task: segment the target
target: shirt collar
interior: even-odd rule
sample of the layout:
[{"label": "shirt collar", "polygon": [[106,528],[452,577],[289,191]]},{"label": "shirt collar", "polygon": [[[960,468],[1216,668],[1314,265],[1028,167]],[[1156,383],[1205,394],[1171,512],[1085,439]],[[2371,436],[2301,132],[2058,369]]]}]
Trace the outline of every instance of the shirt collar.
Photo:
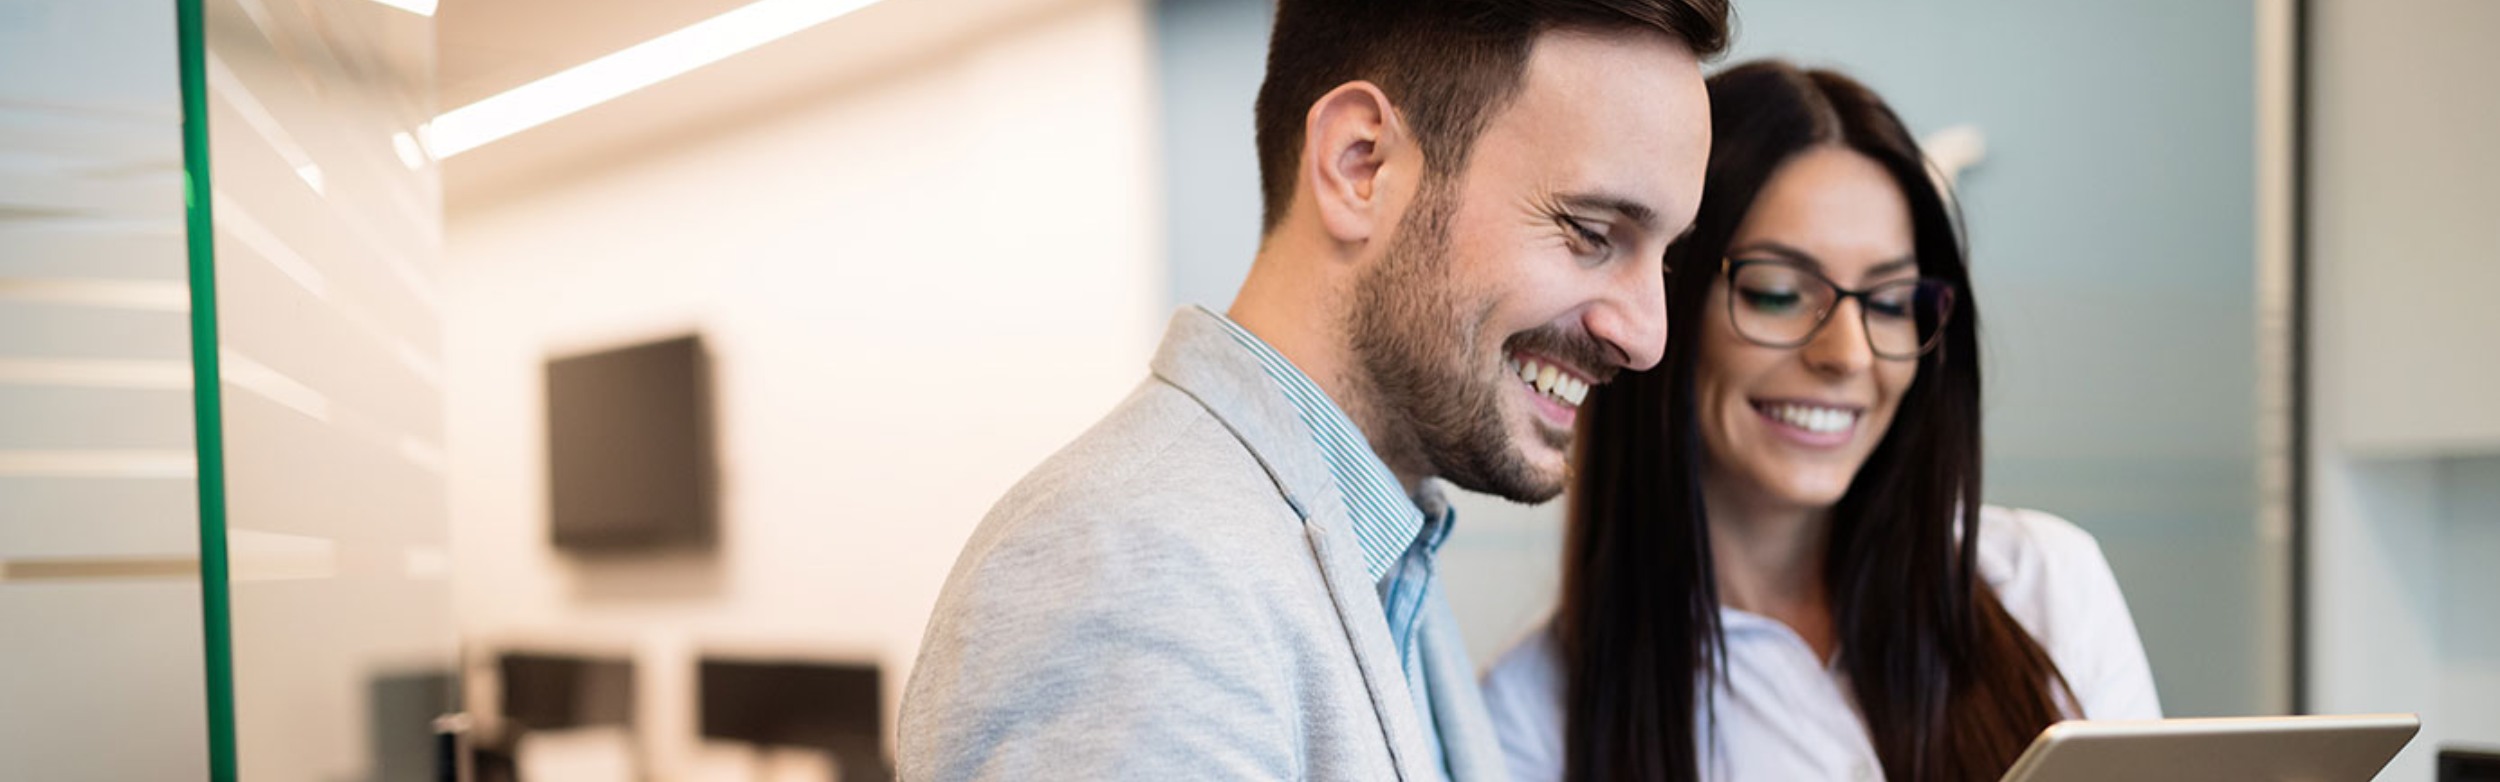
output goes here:
[{"label": "shirt collar", "polygon": [[[1381,580],[1425,530],[1426,512],[1402,491],[1400,484],[1352,421],[1312,380],[1261,339],[1227,317],[1208,310],[1238,344],[1254,356],[1265,373],[1274,381],[1313,435],[1325,463],[1343,495],[1370,579]],[[1421,496],[1446,521],[1450,512],[1437,490],[1427,484]],[[1449,524],[1443,522],[1423,544],[1435,551],[1447,536]]]}]

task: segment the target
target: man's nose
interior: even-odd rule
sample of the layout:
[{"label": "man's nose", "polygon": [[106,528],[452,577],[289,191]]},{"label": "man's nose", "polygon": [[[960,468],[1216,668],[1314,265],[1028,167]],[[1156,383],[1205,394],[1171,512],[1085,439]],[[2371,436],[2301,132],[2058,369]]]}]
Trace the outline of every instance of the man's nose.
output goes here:
[{"label": "man's nose", "polygon": [[1621,277],[1614,281],[1611,295],[1584,316],[1584,326],[1591,336],[1613,346],[1624,362],[1623,368],[1638,371],[1653,368],[1662,360],[1668,333],[1663,262],[1663,258],[1647,263],[1624,265]]}]

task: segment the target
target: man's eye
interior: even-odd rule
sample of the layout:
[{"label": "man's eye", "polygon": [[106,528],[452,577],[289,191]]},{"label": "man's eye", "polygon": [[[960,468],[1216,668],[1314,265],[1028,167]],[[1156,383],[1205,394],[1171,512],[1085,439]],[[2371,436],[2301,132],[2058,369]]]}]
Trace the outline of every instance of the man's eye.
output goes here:
[{"label": "man's eye", "polygon": [[1587,253],[1602,253],[1611,246],[1607,237],[1594,231],[1578,219],[1565,216],[1556,218],[1558,222],[1573,236],[1578,244],[1585,246]]}]

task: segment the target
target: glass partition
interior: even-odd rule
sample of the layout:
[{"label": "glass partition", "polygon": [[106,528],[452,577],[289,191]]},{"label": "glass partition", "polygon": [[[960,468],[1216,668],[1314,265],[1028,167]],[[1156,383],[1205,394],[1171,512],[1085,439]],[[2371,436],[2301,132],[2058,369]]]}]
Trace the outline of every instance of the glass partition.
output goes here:
[{"label": "glass partition", "polygon": [[250,780],[432,779],[431,721],[453,709],[454,626],[450,612],[442,451],[441,340],[433,278],[441,237],[439,175],[422,141],[433,112],[433,20],[394,4],[199,0],[202,20],[194,110],[206,120],[208,159],[191,176],[207,185],[214,243],[206,248],[214,270],[214,322],[222,448],[202,450],[223,480],[223,507],[209,509],[223,534],[230,566],[222,579],[211,573],[211,623],[230,623],[233,699],[229,735],[240,776]]},{"label": "glass partition", "polygon": [[0,7],[0,639],[0,776],[49,780],[203,779],[208,775],[202,631],[184,220],[184,181],[174,8],[160,0],[14,0]]},{"label": "glass partition", "polygon": [[344,780],[433,779],[432,719],[452,709],[453,628],[448,603],[438,326],[430,277],[441,238],[438,176],[419,129],[432,114],[432,19],[388,4],[228,0],[38,0],[0,5],[0,629],[0,764],[12,780]]}]

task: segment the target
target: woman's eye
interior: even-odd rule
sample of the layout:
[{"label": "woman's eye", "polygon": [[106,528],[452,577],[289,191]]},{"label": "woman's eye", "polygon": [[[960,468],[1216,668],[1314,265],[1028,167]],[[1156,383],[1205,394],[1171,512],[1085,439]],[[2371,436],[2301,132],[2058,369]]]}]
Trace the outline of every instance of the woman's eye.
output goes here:
[{"label": "woman's eye", "polygon": [[1917,292],[1914,286],[1903,284],[1884,285],[1863,300],[1869,315],[1886,318],[1907,318],[1913,314]]},{"label": "woman's eye", "polygon": [[1757,311],[1772,312],[1786,312],[1796,309],[1802,300],[1801,294],[1792,290],[1748,289],[1740,289],[1739,294],[1746,306]]}]

